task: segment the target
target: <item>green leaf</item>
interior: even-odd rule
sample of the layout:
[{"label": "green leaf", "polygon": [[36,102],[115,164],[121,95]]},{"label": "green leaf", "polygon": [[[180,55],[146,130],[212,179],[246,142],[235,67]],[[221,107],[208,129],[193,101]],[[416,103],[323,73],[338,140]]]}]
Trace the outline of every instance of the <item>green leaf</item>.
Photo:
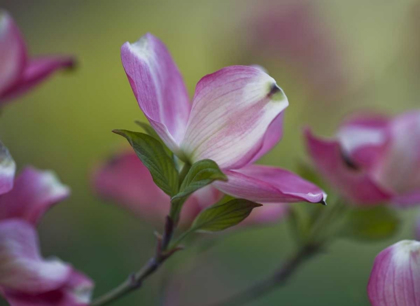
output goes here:
[{"label": "green leaf", "polygon": [[153,137],[143,133],[135,132],[124,130],[114,130],[113,132],[126,138],[129,142],[140,159],[149,170],[157,186],[170,196],[177,194],[178,188],[179,174],[172,159],[169,157],[161,143]]},{"label": "green leaf", "polygon": [[370,208],[353,208],[348,214],[342,235],[343,237],[352,238],[360,240],[375,240],[387,238],[391,236],[397,231],[399,224],[399,220],[397,217],[395,212],[388,207],[384,206],[378,206]]},{"label": "green leaf", "polygon": [[[199,189],[204,187],[210,184],[216,180],[227,180],[227,178],[214,161],[208,159],[202,160],[195,163],[189,168],[187,163],[184,167],[181,176],[182,183],[178,192],[171,200],[171,211],[170,216],[176,221],[177,221],[183,205],[189,196],[191,194]],[[185,179],[182,179],[185,170],[189,171],[185,175]]]},{"label": "green leaf", "polygon": [[173,158],[173,152],[169,149],[156,132],[149,124],[136,120],[135,123],[141,127],[149,136],[151,136],[160,142],[164,148],[166,153],[172,158]]},{"label": "green leaf", "polygon": [[222,202],[211,206],[201,212],[194,221],[193,225],[191,227],[190,231],[214,232],[223,230],[238,224],[246,218],[250,214],[253,209],[262,205],[247,200],[241,199],[234,199],[227,202]]},{"label": "green leaf", "polygon": [[207,159],[196,162],[192,165],[187,174],[180,187],[179,193],[173,197],[173,200],[178,200],[176,199],[187,197],[191,194],[197,190],[206,186],[217,180],[227,181],[226,175],[222,172],[218,166],[214,161]]},{"label": "green leaf", "polygon": [[135,123],[141,127],[147,134],[155,138],[156,139],[160,140],[160,138],[158,134],[156,132],[149,124],[136,120]]}]

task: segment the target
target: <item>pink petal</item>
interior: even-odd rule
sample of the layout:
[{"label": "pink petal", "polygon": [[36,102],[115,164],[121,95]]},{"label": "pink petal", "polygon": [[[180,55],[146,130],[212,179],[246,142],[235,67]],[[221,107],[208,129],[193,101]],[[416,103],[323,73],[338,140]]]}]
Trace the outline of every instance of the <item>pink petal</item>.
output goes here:
[{"label": "pink petal", "polygon": [[9,192],[0,196],[0,220],[15,218],[23,219],[35,225],[46,211],[53,205],[63,200],[69,196],[70,192],[69,188],[61,183],[55,175],[49,171],[40,171],[30,167],[26,167],[15,181],[13,189]]},{"label": "pink petal", "polygon": [[3,294],[11,306],[85,306],[89,305],[93,288],[93,282],[84,275],[77,271],[73,271],[70,276],[66,284],[64,284],[61,288],[44,293],[38,294],[31,294],[10,290],[3,290]]},{"label": "pink petal", "polygon": [[30,224],[20,220],[14,219],[0,222],[0,286],[5,290],[14,290],[31,294],[47,292],[59,288],[65,284],[69,277],[71,272],[71,267],[56,259],[45,260],[40,257],[38,246],[38,238],[34,228]]},{"label": "pink petal", "polygon": [[130,150],[116,155],[104,164],[97,167],[93,175],[93,187],[97,194],[103,198],[114,202],[141,217],[154,223],[162,223],[170,208],[170,197],[156,186],[148,169],[142,163],[133,151]]},{"label": "pink petal", "polygon": [[[230,66],[222,69],[201,79],[197,85],[190,117],[184,139],[182,143],[182,149],[191,162],[208,158],[214,160],[222,168],[226,169],[239,168],[247,164],[261,151],[264,146],[271,147],[276,140],[266,141],[270,144],[265,144],[265,136],[270,125],[288,105],[287,97],[271,77],[258,68],[247,66]],[[278,122],[273,125],[277,128]]]},{"label": "pink petal", "polygon": [[271,203],[269,204],[265,204],[257,209],[254,209],[248,217],[244,221],[240,223],[240,226],[261,225],[267,225],[273,223],[279,222],[286,218],[289,212],[289,207],[287,204],[279,203]]},{"label": "pink petal", "polygon": [[267,130],[264,136],[262,147],[249,163],[250,164],[252,164],[259,159],[273,148],[281,139],[283,135],[283,127],[284,115],[284,111],[283,111],[272,121]]},{"label": "pink petal", "polygon": [[384,250],[376,257],[369,281],[368,286],[368,294],[372,306],[420,306],[420,242],[404,240],[393,245]]},{"label": "pink petal", "polygon": [[223,192],[238,198],[242,198],[261,203],[287,203],[305,201],[315,203],[324,203],[326,199],[326,194],[319,188],[313,184],[301,178],[293,173],[279,168],[257,165],[251,165],[241,169],[224,171],[228,178],[227,182],[216,181],[213,185]]},{"label": "pink petal", "polygon": [[6,12],[0,10],[0,98],[5,89],[13,85],[19,78],[25,67],[27,58],[25,43],[17,26],[11,16]]},{"label": "pink petal", "polygon": [[[96,191],[102,198],[110,200],[127,209],[147,221],[158,225],[162,225],[170,209],[170,198],[161,190],[154,183],[150,173],[135,154],[131,150],[117,155],[105,164],[98,167],[93,176],[93,186]],[[222,194],[213,187],[209,186],[199,190],[189,197],[182,210],[180,222],[180,226],[186,226],[190,225],[198,213],[204,208],[215,203],[221,198]]]},{"label": "pink petal", "polygon": [[317,168],[330,183],[337,188],[343,195],[356,202],[355,204],[377,204],[390,199],[391,193],[379,187],[373,179],[364,171],[345,159],[345,156],[338,141],[332,141],[322,140],[313,136],[308,129],[305,133],[307,145],[309,153]]},{"label": "pink petal", "polygon": [[5,193],[11,190],[13,187],[14,178],[16,169],[16,165],[7,148],[0,141],[0,195]]},{"label": "pink petal", "polygon": [[411,204],[418,204],[418,196],[412,196],[420,193],[420,171],[417,170],[420,168],[420,111],[412,111],[396,117],[391,124],[391,138],[389,148],[378,162],[375,173],[375,178],[384,186],[392,190],[400,196],[405,197],[406,204],[410,204],[408,200],[412,198]]},{"label": "pink petal", "polygon": [[26,92],[43,81],[51,75],[58,70],[72,68],[74,65],[74,59],[70,57],[49,56],[51,57],[42,57],[34,59],[31,59],[24,69],[20,77],[13,85],[9,87],[1,94],[0,99],[1,101],[9,100],[13,98]]},{"label": "pink petal", "polygon": [[178,153],[178,145],[183,138],[190,111],[190,104],[186,88],[181,75],[169,52],[163,43],[157,38],[150,34],[146,34],[136,42],[132,44],[127,42],[122,46],[121,51],[122,63],[132,88],[140,107],[152,126],[163,140],[173,151]]},{"label": "pink petal", "polygon": [[368,170],[374,169],[377,161],[381,158],[387,149],[390,137],[390,119],[381,115],[373,114],[356,114],[344,122],[339,129],[337,136],[344,152],[351,160],[354,163],[358,166]]}]

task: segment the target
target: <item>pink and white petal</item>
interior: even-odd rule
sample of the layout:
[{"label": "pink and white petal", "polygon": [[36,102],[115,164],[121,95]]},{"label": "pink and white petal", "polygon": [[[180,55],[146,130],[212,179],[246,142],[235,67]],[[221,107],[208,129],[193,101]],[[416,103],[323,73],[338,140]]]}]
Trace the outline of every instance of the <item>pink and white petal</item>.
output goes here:
[{"label": "pink and white petal", "polygon": [[341,146],[338,141],[320,139],[312,135],[310,131],[306,129],[305,134],[307,148],[312,159],[319,172],[328,180],[330,184],[337,188],[342,195],[353,201],[355,205],[374,205],[390,199],[393,194],[389,191],[378,186],[376,182],[371,178],[367,172],[359,168],[350,161],[346,160],[346,156],[343,154]]},{"label": "pink and white petal", "polygon": [[39,294],[30,294],[21,292],[14,290],[3,290],[2,294],[11,306],[85,306],[89,305],[93,288],[93,282],[84,275],[77,271],[73,271],[68,281],[65,285],[58,289]]},{"label": "pink and white petal", "polygon": [[18,96],[30,90],[37,85],[43,81],[55,72],[62,69],[68,69],[73,67],[75,60],[71,57],[61,56],[51,56],[49,57],[43,57],[32,59],[28,63],[22,73],[20,79],[11,86],[6,89],[0,96],[0,100],[3,101],[9,100]]},{"label": "pink and white petal", "polygon": [[70,189],[61,183],[53,172],[49,171],[41,171],[30,167],[26,167],[17,178],[14,184],[14,188],[9,192],[0,196],[0,220],[15,218],[21,219],[36,225],[45,212],[52,206],[70,196]]},{"label": "pink and white petal", "polygon": [[397,243],[391,246],[379,253],[375,260],[368,285],[368,295],[372,306],[420,306],[420,242],[405,240]]},{"label": "pink and white petal", "polygon": [[366,169],[373,169],[378,159],[380,159],[387,149],[390,138],[390,119],[381,115],[373,114],[360,114],[358,115],[354,115],[342,124],[337,134],[338,141],[339,141],[345,154],[357,165]]},{"label": "pink and white petal", "polygon": [[207,158],[215,161],[223,169],[239,168],[249,163],[263,147],[266,133],[270,125],[288,105],[288,100],[282,89],[277,86],[275,80],[258,68],[247,66],[230,66],[222,69],[201,79],[197,85],[193,101],[193,105],[185,136],[181,146],[187,157],[192,162]]},{"label": "pink and white petal", "polygon": [[274,223],[279,222],[285,219],[289,212],[289,208],[288,204],[280,203],[268,203],[270,204],[265,204],[257,209],[254,209],[248,217],[244,221],[240,223],[240,226],[265,225],[268,225]]},{"label": "pink and white petal", "polygon": [[11,219],[0,222],[0,286],[4,289],[34,294],[42,293],[57,289],[64,285],[67,281],[72,271],[71,267],[57,259],[46,260],[42,259],[39,253],[38,238],[35,230],[31,224],[17,219]]},{"label": "pink and white petal", "polygon": [[170,205],[170,198],[160,189],[155,184],[150,173],[133,151],[129,150],[116,155],[104,164],[100,165],[93,173],[93,188],[100,197],[114,202],[140,217],[153,223],[162,224],[165,217],[169,211]]},{"label": "pink and white petal", "polygon": [[0,144],[0,195],[10,191],[13,187],[15,173],[16,171],[16,165],[7,148],[1,141]]},{"label": "pink and white petal", "polygon": [[127,42],[122,46],[121,51],[122,63],[138,103],[150,123],[159,135],[172,150],[177,151],[175,145],[180,143],[183,138],[191,107],[187,91],[181,75],[169,52],[164,44],[156,37],[148,33],[132,44]]},{"label": "pink and white petal", "polygon": [[283,135],[284,110],[272,121],[267,130],[264,136],[263,143],[261,148],[259,151],[252,159],[248,164],[252,164],[259,159],[273,148],[281,139]]},{"label": "pink and white petal", "polygon": [[289,203],[298,202],[325,203],[326,195],[319,187],[305,180],[293,173],[283,169],[258,165],[252,165],[236,170],[225,170],[224,172],[228,178],[227,182],[218,181],[213,183],[215,187],[225,193],[238,198],[242,198],[261,203]]},{"label": "pink and white petal", "polygon": [[26,65],[27,56],[25,43],[19,30],[12,17],[7,12],[0,10],[0,98],[4,91],[18,81]]},{"label": "pink and white petal", "polygon": [[412,111],[396,117],[391,124],[391,140],[387,151],[378,162],[374,174],[376,179],[384,186],[392,190],[399,195],[409,194],[420,191],[420,171],[417,170],[420,168],[420,111]]}]

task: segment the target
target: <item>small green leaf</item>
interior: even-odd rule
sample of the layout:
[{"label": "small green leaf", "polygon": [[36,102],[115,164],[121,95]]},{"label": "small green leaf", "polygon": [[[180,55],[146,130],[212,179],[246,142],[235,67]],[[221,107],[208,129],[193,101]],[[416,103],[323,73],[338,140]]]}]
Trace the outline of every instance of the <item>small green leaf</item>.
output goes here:
[{"label": "small green leaf", "polygon": [[136,120],[135,123],[141,127],[147,134],[155,138],[156,139],[160,139],[159,135],[156,132],[149,124]]},{"label": "small green leaf", "polygon": [[151,136],[160,142],[164,148],[166,153],[172,158],[173,158],[173,154],[153,128],[149,124],[136,120],[135,123],[141,127],[149,136]]},{"label": "small green leaf", "polygon": [[187,197],[191,194],[197,190],[206,186],[210,184],[216,180],[220,180],[227,181],[227,177],[220,169],[216,163],[211,160],[207,159],[196,162],[192,165],[187,174],[180,187],[179,193],[173,197],[173,200],[176,200],[180,198]]},{"label": "small green leaf", "polygon": [[122,136],[127,139],[142,162],[149,170],[157,186],[170,196],[177,194],[178,188],[179,174],[172,159],[169,157],[161,143],[153,137],[143,133],[135,132],[124,130],[114,130],[113,132]]},{"label": "small green leaf", "polygon": [[399,221],[394,210],[393,212],[389,207],[383,206],[377,206],[370,208],[353,208],[348,214],[342,235],[348,238],[352,238],[360,240],[374,240],[387,238],[393,235],[398,228]]},{"label": "small green leaf", "polygon": [[[204,187],[210,184],[216,180],[222,180],[226,181],[228,179],[225,175],[214,161],[207,159],[206,160],[202,160],[195,163],[190,167],[184,168],[182,172],[183,174],[185,169],[188,171],[185,176],[179,189],[179,192],[171,200],[171,211],[170,215],[174,220],[178,220],[182,207],[184,203],[191,194],[199,189]],[[187,163],[184,167],[188,166]],[[182,173],[181,177],[183,177]]]},{"label": "small green leaf", "polygon": [[227,202],[222,202],[211,206],[206,209],[199,214],[191,227],[190,231],[195,231],[212,232],[221,231],[228,228],[238,224],[246,218],[250,214],[253,209],[262,205],[247,200],[241,199],[234,199]]}]

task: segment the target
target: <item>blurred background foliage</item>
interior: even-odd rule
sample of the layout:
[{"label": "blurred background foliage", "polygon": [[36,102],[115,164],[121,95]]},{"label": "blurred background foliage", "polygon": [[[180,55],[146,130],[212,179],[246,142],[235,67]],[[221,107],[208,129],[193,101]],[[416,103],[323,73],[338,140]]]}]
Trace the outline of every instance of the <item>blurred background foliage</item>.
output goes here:
[{"label": "blurred background foliage", "polygon": [[[42,169],[54,169],[62,181],[72,188],[72,197],[48,213],[39,228],[44,256],[55,255],[73,264],[95,280],[98,295],[110,289],[143,264],[153,252],[154,243],[153,228],[122,210],[97,199],[90,188],[90,175],[95,164],[126,144],[122,138],[110,133],[113,128],[137,129],[132,121],[145,119],[134,98],[120,61],[119,48],[126,41],[134,41],[147,32],[151,32],[163,40],[170,50],[183,75],[191,96],[198,79],[227,65],[242,64],[257,64],[266,68],[288,95],[290,103],[286,116],[283,141],[260,162],[297,171],[299,163],[307,159],[301,133],[303,127],[310,126],[317,134],[331,135],[344,116],[353,111],[369,109],[391,114],[418,107],[420,67],[420,2],[412,0],[388,1],[336,1],[330,0],[308,1],[104,1],[2,0],[1,6],[10,12],[21,28],[32,54],[73,54],[78,58],[77,70],[56,76],[2,111],[0,123],[0,138],[10,149],[19,167],[30,164]],[[287,222],[280,223],[271,226],[230,232],[217,236],[218,242],[213,248],[198,255],[200,242],[196,241],[145,284],[143,289],[114,305],[202,305],[219,299],[267,275],[294,249]],[[367,305],[366,286],[374,258],[378,252],[395,241],[412,236],[413,211],[402,211],[403,223],[396,237],[375,243],[341,240],[334,243],[329,250],[304,265],[285,287],[250,305]],[[176,286],[166,293],[167,303],[161,289],[170,274],[177,271]]]}]

